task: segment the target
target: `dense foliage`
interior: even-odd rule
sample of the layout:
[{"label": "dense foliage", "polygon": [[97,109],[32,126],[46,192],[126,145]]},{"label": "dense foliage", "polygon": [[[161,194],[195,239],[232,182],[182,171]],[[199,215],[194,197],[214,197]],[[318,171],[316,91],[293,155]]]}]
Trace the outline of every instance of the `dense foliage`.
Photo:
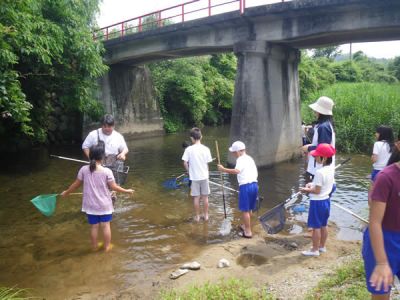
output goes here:
[{"label": "dense foliage", "polygon": [[234,80],[236,72],[236,57],[232,54],[221,54],[211,56],[172,60],[150,64],[150,66],[162,114],[164,118],[165,128],[168,132],[174,132],[185,127],[195,125],[200,126],[204,124],[211,125],[221,124],[230,120],[234,87]]},{"label": "dense foliage", "polygon": [[[302,53],[301,62],[299,66],[300,94],[302,100],[306,100],[314,93],[336,82],[371,82],[394,83],[398,82],[399,78],[396,78],[396,69],[400,78],[400,58],[397,66],[392,62],[385,64],[375,59],[367,57],[364,53],[360,51],[355,53],[351,60],[333,60],[337,53],[332,54],[334,47],[330,47],[325,53],[322,49],[310,56],[304,52]],[[397,58],[393,61],[396,62]]]},{"label": "dense foliage", "polygon": [[380,83],[337,83],[313,94],[306,100],[302,104],[302,112],[303,120],[309,124],[316,119],[308,105],[320,96],[325,95],[335,100],[334,113],[334,119],[336,135],[336,145],[339,150],[347,152],[370,152],[374,142],[374,134],[377,126],[384,124],[393,127],[395,134],[400,128],[399,100],[400,90],[400,85],[396,84]]},{"label": "dense foliage", "polygon": [[100,107],[94,96],[97,80],[108,68],[103,64],[101,55],[103,47],[99,42],[93,41],[91,30],[94,17],[98,7],[98,0],[75,1],[65,0],[2,0],[0,7],[0,136],[3,145],[11,144],[21,140],[29,140],[33,142],[46,142],[50,125],[49,120],[56,104],[67,114],[75,111],[79,111],[94,115],[100,114]]}]

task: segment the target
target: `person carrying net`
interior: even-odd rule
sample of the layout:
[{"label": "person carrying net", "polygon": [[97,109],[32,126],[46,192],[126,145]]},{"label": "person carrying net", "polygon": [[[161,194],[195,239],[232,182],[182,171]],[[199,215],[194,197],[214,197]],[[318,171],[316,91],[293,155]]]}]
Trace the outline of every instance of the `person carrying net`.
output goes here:
[{"label": "person carrying net", "polygon": [[251,221],[251,212],[256,209],[258,193],[258,173],[256,165],[252,157],[246,154],[246,147],[244,143],[240,141],[235,141],[229,149],[237,159],[236,164],[234,169],[225,168],[220,164],[218,164],[218,171],[237,175],[239,186],[239,209],[242,213],[242,218],[243,224],[239,227],[242,231],[242,237],[247,238],[252,238]]},{"label": "person carrying net", "polygon": [[110,189],[117,192],[133,194],[133,189],[125,189],[116,184],[111,170],[102,166],[102,161],[104,157],[104,147],[101,145],[95,145],[89,148],[89,154],[90,164],[82,167],[79,171],[76,179],[69,187],[69,188],[61,193],[62,198],[67,196],[83,184],[83,190],[82,211],[86,213],[88,221],[91,226],[90,234],[91,242],[93,250],[98,250],[98,244],[97,240],[99,228],[101,225],[104,241],[104,252],[111,250],[111,232],[110,223],[112,219],[113,206]]},{"label": "person carrying net", "polygon": [[97,129],[90,132],[84,141],[82,145],[82,149],[86,157],[89,158],[89,148],[94,145],[103,145],[105,151],[105,155],[103,165],[113,170],[117,184],[123,184],[122,177],[116,176],[124,170],[124,162],[126,159],[126,155],[129,151],[126,143],[123,136],[118,132],[114,129],[115,125],[114,116],[107,114],[103,116],[101,123],[102,127]]},{"label": "person carrying net", "polygon": [[299,190],[302,192],[310,193],[310,202],[307,226],[312,229],[312,246],[310,250],[303,251],[302,254],[306,256],[318,256],[326,251],[325,245],[327,240],[328,234],[327,226],[330,213],[330,195],[332,191],[334,183],[334,169],[332,165],[332,158],[336,152],[335,148],[329,144],[323,143],[318,145],[316,149],[310,152],[310,153],[315,159],[317,163],[322,165],[322,167],[316,170],[315,175],[312,182]]}]

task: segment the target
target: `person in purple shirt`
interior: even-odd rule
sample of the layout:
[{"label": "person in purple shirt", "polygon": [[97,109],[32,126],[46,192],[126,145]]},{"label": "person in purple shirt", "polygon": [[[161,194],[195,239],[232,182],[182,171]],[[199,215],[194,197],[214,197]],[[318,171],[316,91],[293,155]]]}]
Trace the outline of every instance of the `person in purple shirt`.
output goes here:
[{"label": "person in purple shirt", "polygon": [[117,192],[122,192],[130,194],[134,192],[132,189],[125,189],[116,184],[112,171],[107,168],[102,166],[102,162],[105,154],[103,145],[95,145],[89,148],[89,154],[90,164],[82,167],[79,171],[76,180],[71,184],[69,188],[61,193],[62,198],[67,196],[83,184],[83,192],[82,211],[86,213],[88,222],[91,226],[90,235],[93,251],[99,248],[97,240],[99,228],[99,223],[103,232],[104,244],[104,252],[111,250],[111,232],[110,223],[112,219],[113,206],[110,189]]},{"label": "person in purple shirt", "polygon": [[395,145],[387,167],[380,171],[376,178],[371,195],[369,225],[367,229],[364,233],[362,253],[363,255],[367,287],[373,299],[390,299],[390,290],[393,283],[393,275],[396,275],[400,280],[400,140]]}]

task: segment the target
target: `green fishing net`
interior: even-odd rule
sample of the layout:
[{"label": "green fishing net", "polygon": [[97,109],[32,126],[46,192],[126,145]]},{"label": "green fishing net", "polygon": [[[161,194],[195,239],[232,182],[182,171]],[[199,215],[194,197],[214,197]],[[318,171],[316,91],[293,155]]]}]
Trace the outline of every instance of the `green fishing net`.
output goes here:
[{"label": "green fishing net", "polygon": [[48,194],[46,195],[40,195],[32,199],[31,201],[36,208],[44,215],[49,217],[49,216],[53,215],[54,212],[56,207],[56,202],[57,194]]}]

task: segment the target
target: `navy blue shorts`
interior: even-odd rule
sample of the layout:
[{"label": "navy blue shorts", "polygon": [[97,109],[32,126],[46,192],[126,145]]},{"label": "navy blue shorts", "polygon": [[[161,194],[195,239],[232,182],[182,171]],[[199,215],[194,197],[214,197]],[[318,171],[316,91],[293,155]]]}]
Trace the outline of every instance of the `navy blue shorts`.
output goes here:
[{"label": "navy blue shorts", "polygon": [[[393,275],[398,277],[400,280],[400,232],[398,232],[383,230],[384,246],[390,267],[391,267]],[[387,294],[383,289],[376,291],[375,288],[370,285],[369,280],[372,274],[376,264],[374,255],[371,244],[370,238],[369,229],[367,228],[364,233],[363,239],[362,254],[364,262],[364,266],[366,275],[366,282],[368,291],[372,294]]]},{"label": "navy blue shorts", "polygon": [[330,201],[331,200],[328,199],[324,200],[310,200],[310,204],[308,216],[308,221],[307,223],[308,227],[316,229],[327,226],[329,215],[330,217]]},{"label": "navy blue shorts", "polygon": [[87,214],[88,223],[92,225],[94,225],[100,223],[110,222],[112,219],[112,214],[102,215],[97,215]]},{"label": "navy blue shorts", "polygon": [[371,181],[373,181],[373,183],[376,179],[377,174],[381,171],[379,170],[373,169],[371,173]]},{"label": "navy blue shorts", "polygon": [[258,194],[258,186],[257,182],[252,182],[254,183],[244,184],[239,186],[239,210],[243,212],[247,212],[256,209],[256,206]]}]

